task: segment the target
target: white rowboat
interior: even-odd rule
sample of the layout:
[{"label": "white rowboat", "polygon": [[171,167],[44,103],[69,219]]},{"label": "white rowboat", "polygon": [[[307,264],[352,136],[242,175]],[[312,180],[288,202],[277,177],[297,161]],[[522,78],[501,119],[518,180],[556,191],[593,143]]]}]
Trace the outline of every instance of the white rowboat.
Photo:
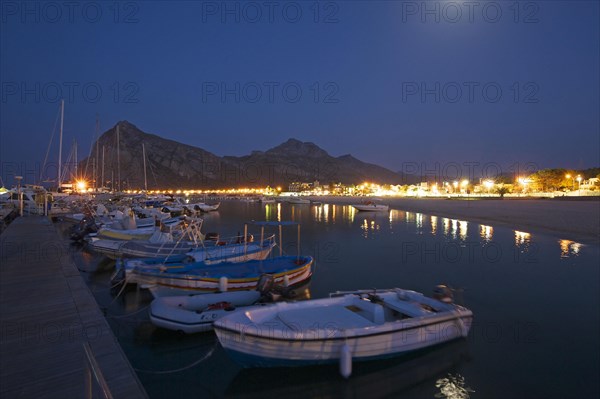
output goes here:
[{"label": "white rowboat", "polygon": [[329,298],[304,301],[293,303],[278,303],[260,308],[237,312],[215,321],[214,328],[223,347],[234,360],[246,367],[267,367],[308,365],[340,362],[346,369],[342,374],[350,374],[352,360],[359,361],[371,360],[396,356],[466,336],[471,326],[472,312],[464,307],[445,301],[426,297],[421,293],[396,288],[375,293],[364,291],[337,294]]}]

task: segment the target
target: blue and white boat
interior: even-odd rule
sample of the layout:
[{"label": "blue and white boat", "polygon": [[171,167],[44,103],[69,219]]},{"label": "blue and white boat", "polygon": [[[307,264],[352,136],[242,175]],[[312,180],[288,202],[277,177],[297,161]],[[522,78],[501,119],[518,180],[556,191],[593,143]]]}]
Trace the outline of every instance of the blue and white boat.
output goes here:
[{"label": "blue and white boat", "polygon": [[248,290],[255,290],[262,274],[272,274],[274,278],[274,283],[286,287],[291,287],[307,281],[312,275],[313,258],[309,256],[282,256],[261,260],[252,260],[241,262],[222,261],[213,265],[208,262],[195,262],[192,257],[187,256],[183,259],[177,257],[173,260],[132,260],[125,263],[127,283],[135,283],[149,289],[155,297]]},{"label": "blue and white boat", "polygon": [[231,357],[245,367],[265,367],[311,365],[339,362],[342,375],[350,376],[352,361],[364,361],[396,356],[467,336],[471,325],[473,315],[471,311],[450,301],[445,291],[446,287],[440,286],[440,293],[434,298],[427,297],[420,293],[396,288],[388,290],[343,292],[332,294],[329,298],[303,301],[292,303],[280,303],[238,312],[225,316],[214,323],[214,328],[221,344]]}]

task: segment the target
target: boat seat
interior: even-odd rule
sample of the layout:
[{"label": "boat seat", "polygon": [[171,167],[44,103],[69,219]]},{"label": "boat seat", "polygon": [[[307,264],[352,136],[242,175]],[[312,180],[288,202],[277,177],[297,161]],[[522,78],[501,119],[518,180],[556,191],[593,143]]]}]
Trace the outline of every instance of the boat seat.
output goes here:
[{"label": "boat seat", "polygon": [[356,311],[356,312],[363,317],[371,321],[375,324],[383,324],[385,321],[384,309],[383,309],[382,305],[366,300],[358,298],[355,299],[350,307],[356,307],[360,310]]}]

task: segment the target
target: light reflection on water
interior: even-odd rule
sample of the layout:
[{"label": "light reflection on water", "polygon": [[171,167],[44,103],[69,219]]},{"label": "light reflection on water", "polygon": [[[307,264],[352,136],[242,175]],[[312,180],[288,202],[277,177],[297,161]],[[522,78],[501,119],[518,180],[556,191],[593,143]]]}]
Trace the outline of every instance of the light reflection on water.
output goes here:
[{"label": "light reflection on water", "polygon": [[529,233],[515,230],[515,245],[518,246],[523,246],[528,245],[531,241],[531,234]]},{"label": "light reflection on water", "polygon": [[569,240],[559,240],[559,243],[561,251],[561,258],[566,258],[579,256],[583,245],[579,243]]},{"label": "light reflection on water", "polygon": [[488,242],[492,241],[493,237],[493,227],[491,226],[484,225],[480,225],[480,236],[483,241]]},{"label": "light reflection on water", "polygon": [[451,399],[470,399],[470,393],[475,391],[465,385],[465,381],[464,377],[460,375],[455,375],[449,374],[448,377],[440,379],[436,381],[436,387],[441,391],[435,395],[436,398]]},{"label": "light reflection on water", "polygon": [[[559,385],[564,373],[574,370],[566,377],[573,379],[597,375],[598,365],[587,360],[584,349],[597,344],[597,315],[598,305],[597,268],[591,267],[599,260],[598,248],[563,239],[433,215],[395,210],[388,212],[358,212],[350,205],[243,204],[224,201],[219,213],[206,215],[205,229],[233,235],[246,220],[295,220],[302,223],[302,253],[315,256],[317,266],[308,292],[317,299],[337,290],[399,286],[429,294],[435,284],[444,282],[456,287],[466,287],[463,294],[465,304],[475,312],[475,323],[458,356],[451,350],[451,355],[443,348],[437,348],[412,360],[356,365],[356,372],[347,382],[339,378],[337,369],[309,368],[294,370],[240,370],[220,348],[205,362],[181,375],[160,377],[146,375],[140,376],[153,397],[173,396],[230,397],[269,397],[284,393],[285,397],[434,397],[457,381],[435,386],[450,374],[463,376],[482,397],[499,397],[512,382],[515,388],[506,392],[507,397],[515,396],[523,390],[531,396],[564,397],[567,388],[556,384],[546,388],[539,383],[541,376],[552,375]],[[181,337],[153,327],[143,311],[119,322],[122,344],[134,367],[150,369],[174,369],[193,362],[216,345],[215,337],[209,334]],[[127,299],[108,306],[115,299],[104,293],[101,301],[111,312],[134,313],[149,304],[142,291],[128,293]],[[547,315],[536,310],[547,308],[549,293],[563,289],[562,282],[567,280],[581,295],[562,295],[563,307]],[[564,338],[580,320],[576,312],[564,312],[560,309],[583,308],[591,310],[590,328],[579,332],[578,339],[565,343]],[[581,268],[565,268],[561,260],[566,258]],[[295,239],[295,233],[283,233],[284,239]],[[566,318],[566,323],[556,324],[556,317]],[[84,255],[81,262],[89,263],[92,256]],[[400,380],[403,375],[411,375],[403,385]],[[565,346],[565,353],[555,351],[561,345]],[[586,368],[575,367],[580,363],[587,364]],[[464,359],[475,358],[474,365]],[[533,378],[519,379],[532,373]],[[577,375],[580,368],[585,376]],[[100,278],[89,273],[91,279]]]},{"label": "light reflection on water", "polygon": [[431,216],[431,234],[435,236],[436,234],[437,236],[437,229],[438,217],[436,216]]}]

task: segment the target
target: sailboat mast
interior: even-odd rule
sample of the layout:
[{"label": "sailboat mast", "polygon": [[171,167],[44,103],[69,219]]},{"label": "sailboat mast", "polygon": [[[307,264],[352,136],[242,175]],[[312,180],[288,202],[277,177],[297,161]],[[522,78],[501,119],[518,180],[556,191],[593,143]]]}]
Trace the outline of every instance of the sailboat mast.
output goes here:
[{"label": "sailboat mast", "polygon": [[121,183],[120,162],[120,135],[119,126],[117,123],[116,137],[117,135],[117,173],[118,181],[117,188],[120,193],[121,190]]},{"label": "sailboat mast", "polygon": [[62,144],[63,134],[64,112],[64,100],[65,99],[61,100],[61,118],[60,125],[59,146],[58,168],[58,178],[57,176],[58,189],[60,189],[62,176],[61,177],[62,171]]},{"label": "sailboat mast", "polygon": [[74,152],[75,166],[74,164],[75,174],[75,179],[79,179],[78,170],[78,165],[77,148],[77,144],[76,139],[73,139]]},{"label": "sailboat mast", "polygon": [[105,147],[103,144],[102,155],[102,163],[101,172],[102,180],[101,185],[102,189],[104,187],[105,179]]},{"label": "sailboat mast", "polygon": [[147,182],[146,165],[146,158],[145,147],[144,143],[142,143],[143,155],[144,177],[144,189],[147,193]]},{"label": "sailboat mast", "polygon": [[98,189],[98,169],[99,151],[99,147],[98,143],[99,139],[99,121],[98,114],[96,114],[96,130],[95,134],[96,138],[96,153],[94,167],[94,182],[96,190]]}]

